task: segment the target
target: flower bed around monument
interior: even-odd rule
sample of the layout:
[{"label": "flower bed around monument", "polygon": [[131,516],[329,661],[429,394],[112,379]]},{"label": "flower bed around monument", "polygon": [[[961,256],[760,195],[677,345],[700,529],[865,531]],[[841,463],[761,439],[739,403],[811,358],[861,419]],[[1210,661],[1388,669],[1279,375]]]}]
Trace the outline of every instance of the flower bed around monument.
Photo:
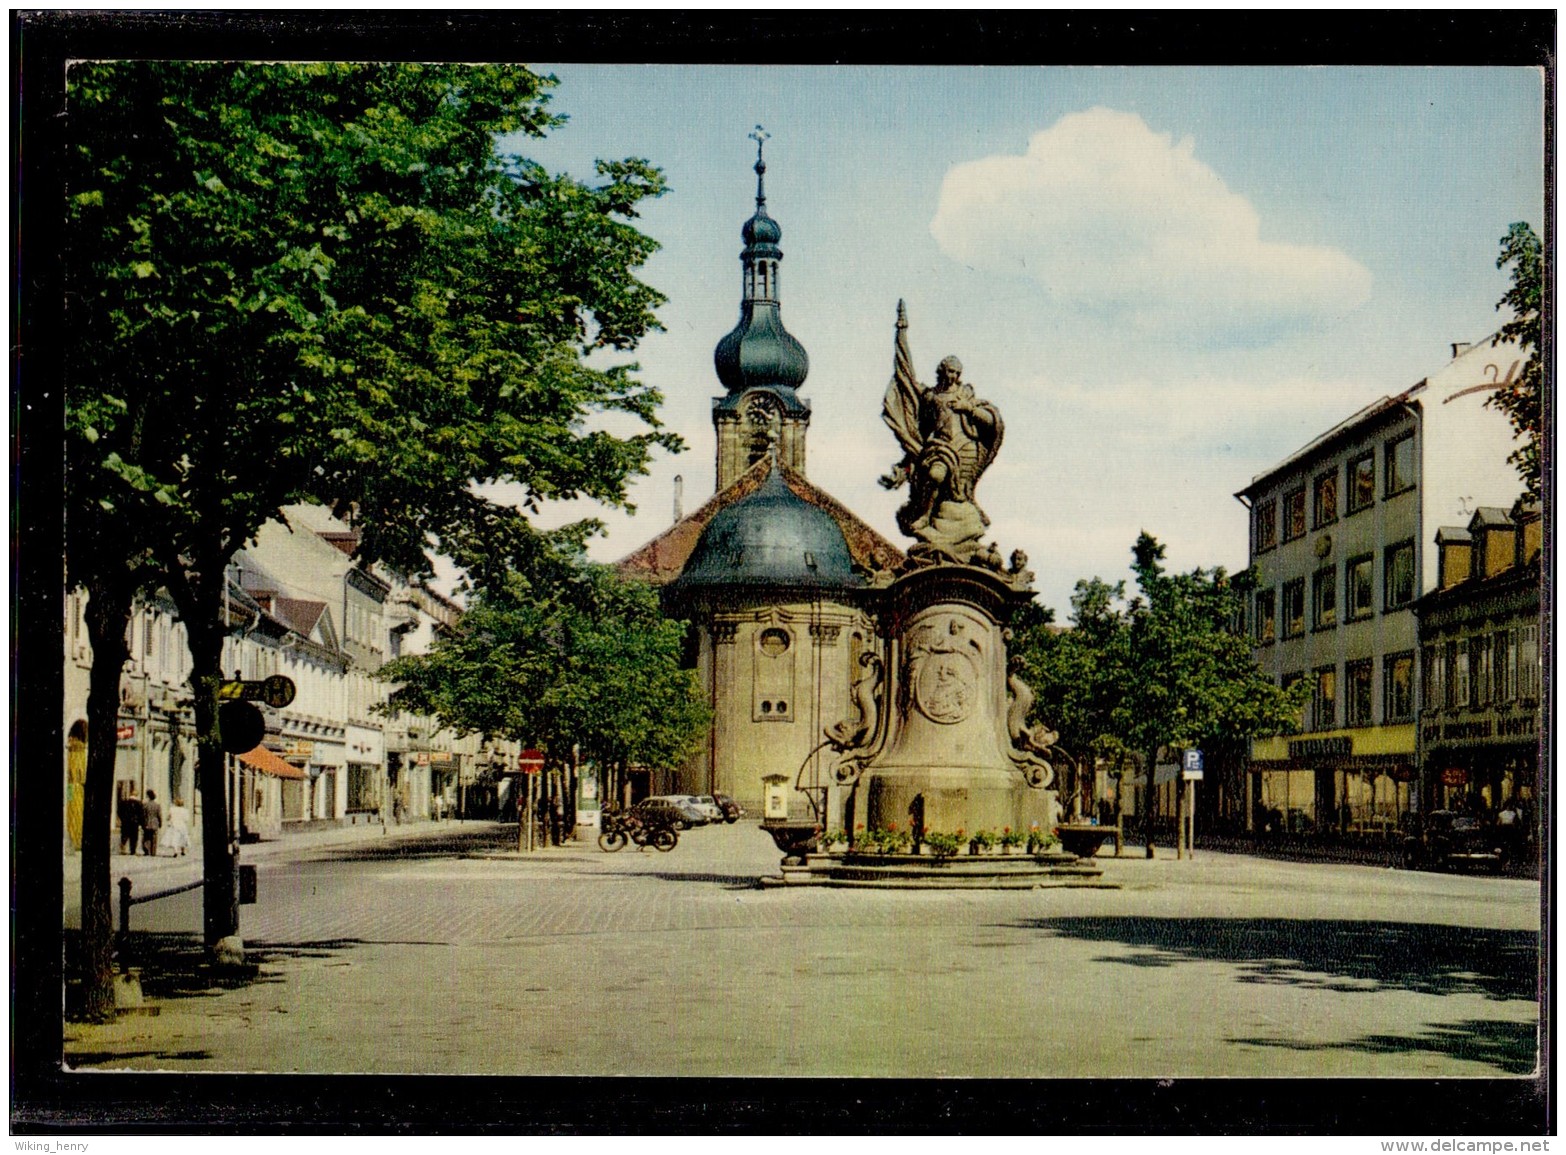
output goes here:
[{"label": "flower bed around monument", "polygon": [[1000,832],[983,830],[970,834],[962,828],[952,832],[925,830],[916,844],[910,832],[893,825],[885,828],[868,829],[861,824],[854,832],[821,830],[816,841],[816,854],[857,862],[874,861],[888,863],[897,861],[942,863],[956,858],[1007,856],[1026,842],[1025,855],[1045,856],[1058,849],[1059,839],[1036,828],[1025,834],[1007,827]]}]

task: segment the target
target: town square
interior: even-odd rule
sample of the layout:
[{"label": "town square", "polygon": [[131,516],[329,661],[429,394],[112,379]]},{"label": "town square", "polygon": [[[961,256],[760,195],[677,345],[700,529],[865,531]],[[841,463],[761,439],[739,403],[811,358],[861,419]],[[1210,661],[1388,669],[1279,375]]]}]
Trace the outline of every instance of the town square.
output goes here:
[{"label": "town square", "polygon": [[[1508,1117],[1495,1134],[1539,1134],[1550,1055],[1552,445],[1548,423],[1552,89],[1523,48],[1468,66],[594,63],[568,51],[419,60],[287,51],[288,22],[272,52],[84,54],[59,74],[51,177],[63,218],[60,262],[39,274],[60,293],[58,523],[26,538],[52,548],[50,674],[25,701],[49,722],[42,773],[59,787],[27,833],[15,877],[48,875],[46,1026],[49,1095],[94,1097],[208,1076],[418,1077],[489,1076],[761,1081],[1004,1083],[1061,1089],[1264,1080],[1361,1088],[1311,1119],[1325,1133],[1371,1117],[1379,1083],[1396,1130],[1418,1085],[1456,1083],[1439,1119]],[[1040,1106],[1024,1130],[1148,1130]],[[733,1130],[712,1098],[690,1131]],[[19,1118],[46,1130],[69,1106]]]}]

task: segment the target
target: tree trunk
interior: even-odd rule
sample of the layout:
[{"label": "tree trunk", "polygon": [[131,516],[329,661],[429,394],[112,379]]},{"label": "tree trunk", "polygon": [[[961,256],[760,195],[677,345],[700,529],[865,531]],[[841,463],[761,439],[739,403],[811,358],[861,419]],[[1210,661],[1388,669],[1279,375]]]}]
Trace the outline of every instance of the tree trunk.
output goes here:
[{"label": "tree trunk", "polygon": [[168,589],[185,624],[192,665],[191,676],[198,750],[195,777],[202,808],[204,940],[209,948],[238,932],[237,847],[231,840],[227,801],[227,766],[218,724],[216,693],[222,679],[223,643],[230,627],[223,614],[228,554],[220,550],[214,555],[192,558],[171,554],[162,559]]},{"label": "tree trunk", "polygon": [[1144,800],[1143,826],[1145,842],[1145,857],[1149,859],[1154,858],[1154,826],[1156,815],[1156,806],[1157,794],[1155,781],[1157,748],[1155,747],[1146,754],[1146,776],[1144,790]]},{"label": "tree trunk", "polygon": [[[192,680],[198,748],[196,779],[202,803],[202,821],[204,893],[203,915],[204,940],[209,947],[238,932],[238,899],[236,883],[236,848],[231,839],[227,801],[227,764],[218,725],[216,691],[223,677],[221,666],[224,629],[219,623],[220,606],[211,606],[211,612],[187,623],[192,661]],[[243,801],[235,798],[236,809]]]},{"label": "tree trunk", "polygon": [[85,773],[80,885],[83,1016],[97,1021],[111,1017],[114,1011],[113,950],[113,910],[111,876],[111,832],[117,739],[116,734],[122,672],[129,655],[126,637],[133,600],[132,584],[107,581],[89,583],[85,617],[93,658],[89,676],[87,764]]}]

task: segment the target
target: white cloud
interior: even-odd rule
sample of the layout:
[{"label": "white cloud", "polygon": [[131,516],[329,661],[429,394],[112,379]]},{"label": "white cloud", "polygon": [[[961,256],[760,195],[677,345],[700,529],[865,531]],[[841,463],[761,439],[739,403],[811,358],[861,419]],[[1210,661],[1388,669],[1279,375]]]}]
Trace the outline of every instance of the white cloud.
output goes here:
[{"label": "white cloud", "polygon": [[1194,141],[1156,133],[1136,114],[1098,108],[1068,115],[1032,137],[1025,155],[992,156],[954,166],[945,176],[931,233],[948,257],[982,271],[1022,275],[1037,281],[1058,303],[1155,336],[1185,335],[1253,345],[1353,310],[1368,300],[1372,277],[1365,267],[1337,249],[1264,240],[1258,212],[1194,154]]}]

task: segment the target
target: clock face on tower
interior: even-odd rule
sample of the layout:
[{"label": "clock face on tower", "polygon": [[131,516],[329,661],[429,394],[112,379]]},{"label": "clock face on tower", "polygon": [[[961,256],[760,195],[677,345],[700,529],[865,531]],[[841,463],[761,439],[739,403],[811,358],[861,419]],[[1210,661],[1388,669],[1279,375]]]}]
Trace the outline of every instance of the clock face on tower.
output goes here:
[{"label": "clock face on tower", "polygon": [[748,442],[748,463],[752,464],[767,455],[778,435],[778,427],[780,419],[780,410],[777,400],[768,393],[755,393],[746,400],[744,408],[746,431]]},{"label": "clock face on tower", "polygon": [[747,399],[745,407],[747,422],[754,426],[769,426],[778,412],[777,400],[767,393],[756,393]]}]

